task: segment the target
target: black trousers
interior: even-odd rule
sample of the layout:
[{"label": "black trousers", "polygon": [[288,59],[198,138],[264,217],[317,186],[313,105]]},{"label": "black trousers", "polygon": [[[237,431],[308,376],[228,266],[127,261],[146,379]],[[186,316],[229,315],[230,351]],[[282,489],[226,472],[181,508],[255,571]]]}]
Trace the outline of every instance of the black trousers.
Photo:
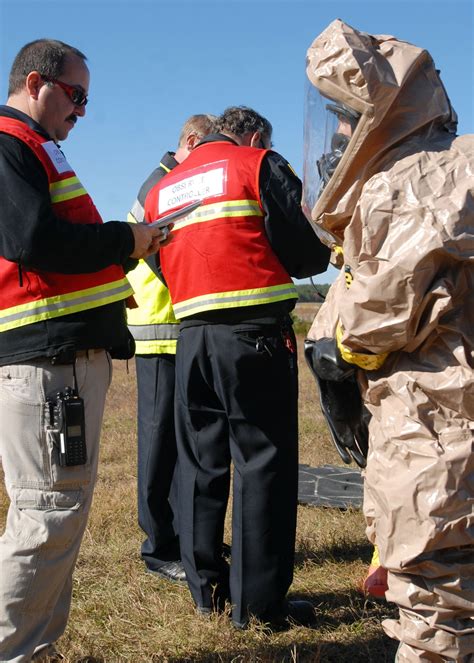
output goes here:
[{"label": "black trousers", "polygon": [[[214,608],[216,600],[229,598],[233,606],[232,619],[239,624],[245,624],[251,614],[266,619],[279,614],[293,577],[296,522],[298,456],[296,344],[291,326],[246,323],[232,325],[212,324],[183,328],[180,333],[176,367],[176,419],[180,474],[180,535],[181,551],[191,593],[198,607],[205,610]],[[233,465],[232,551],[230,571],[221,554],[225,516],[229,495],[231,461]]]},{"label": "black trousers", "polygon": [[156,569],[166,562],[180,559],[178,528],[178,486],[177,453],[174,418],[175,366],[175,355],[169,354],[136,356],[138,411],[138,514],[139,525],[147,536],[142,545],[141,555],[148,568]]}]

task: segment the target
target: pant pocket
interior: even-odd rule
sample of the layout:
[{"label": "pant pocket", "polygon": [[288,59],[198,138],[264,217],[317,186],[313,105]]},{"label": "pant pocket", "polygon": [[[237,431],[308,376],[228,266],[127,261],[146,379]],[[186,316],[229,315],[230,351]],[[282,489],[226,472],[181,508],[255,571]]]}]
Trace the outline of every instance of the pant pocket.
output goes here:
[{"label": "pant pocket", "polygon": [[17,542],[19,547],[25,549],[35,549],[43,547],[68,548],[77,535],[78,526],[83,518],[82,511],[85,496],[83,490],[47,490],[19,487],[11,490],[11,508],[8,514],[6,532]]}]

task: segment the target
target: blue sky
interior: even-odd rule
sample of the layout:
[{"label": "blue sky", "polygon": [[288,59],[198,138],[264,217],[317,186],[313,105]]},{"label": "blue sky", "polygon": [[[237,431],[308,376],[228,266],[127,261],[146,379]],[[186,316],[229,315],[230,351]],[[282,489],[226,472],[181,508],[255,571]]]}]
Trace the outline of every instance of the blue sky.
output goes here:
[{"label": "blue sky", "polygon": [[[304,56],[313,39],[336,17],[364,31],[379,34],[391,34],[429,50],[436,63],[459,118],[459,133],[474,133],[474,33],[472,0],[354,0],[341,2],[314,0],[135,0],[89,0],[0,0],[0,103],[6,102],[7,78],[13,58],[24,43],[40,37],[58,38],[80,48],[87,56],[91,75],[90,100],[85,118],[79,121],[62,148],[105,219],[124,219],[141,185],[166,150],[175,148],[181,125],[190,114],[202,112],[219,113],[230,105],[251,105],[273,123],[275,149],[286,157],[301,176],[303,153]],[[317,280],[322,283],[334,279],[335,270],[331,270]]]}]

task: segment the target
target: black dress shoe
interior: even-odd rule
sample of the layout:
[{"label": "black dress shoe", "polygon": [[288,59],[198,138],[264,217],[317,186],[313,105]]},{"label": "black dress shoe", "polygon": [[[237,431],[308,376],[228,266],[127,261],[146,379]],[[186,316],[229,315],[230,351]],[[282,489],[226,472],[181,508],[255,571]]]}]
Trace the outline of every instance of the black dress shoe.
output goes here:
[{"label": "black dress shoe", "polygon": [[219,583],[212,585],[212,595],[207,604],[203,605],[196,604],[196,609],[198,613],[205,616],[209,616],[213,613],[224,613],[231,603],[230,596],[230,592],[228,578]]},{"label": "black dress shoe", "polygon": [[[283,610],[275,614],[268,615],[255,615],[259,620],[266,623],[272,630],[282,630],[290,628],[293,625],[308,627],[314,627],[316,623],[316,617],[313,606],[310,602],[302,600],[285,601]],[[240,630],[247,629],[249,621],[240,622],[232,620],[233,626]]]},{"label": "black dress shoe", "polygon": [[280,618],[281,621],[282,617],[286,622],[295,624],[300,626],[311,627],[316,624],[316,616],[313,605],[309,601],[301,600],[286,601],[285,612]]},{"label": "black dress shoe", "polygon": [[42,649],[33,654],[31,661],[35,663],[46,663],[46,661],[49,663],[58,663],[64,660],[64,656],[57,650],[54,644],[49,644]]},{"label": "black dress shoe", "polygon": [[170,561],[172,562],[167,562],[155,569],[147,568],[147,572],[173,582],[180,583],[186,583],[186,574],[183,565],[181,561]]}]

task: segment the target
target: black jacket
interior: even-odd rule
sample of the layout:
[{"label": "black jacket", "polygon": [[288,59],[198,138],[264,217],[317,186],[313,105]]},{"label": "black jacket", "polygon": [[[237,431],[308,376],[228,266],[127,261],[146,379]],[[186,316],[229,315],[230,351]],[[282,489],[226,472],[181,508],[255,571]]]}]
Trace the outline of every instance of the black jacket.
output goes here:
[{"label": "black jacket", "polygon": [[[34,269],[74,274],[95,272],[113,264],[123,264],[134,248],[133,233],[126,223],[116,222],[83,225],[66,222],[55,216],[51,203],[47,175],[41,163],[26,144],[11,135],[0,133],[0,256],[19,264],[19,287],[25,287],[25,272]],[[23,362],[39,356],[52,356],[67,348],[83,349],[92,348],[105,348],[118,355],[126,354],[130,338],[126,326],[124,302],[117,302],[108,305],[24,326],[0,333],[0,365]],[[44,130],[27,115],[7,106],[0,106],[0,115],[14,118],[23,122],[43,136],[50,139]]]}]

